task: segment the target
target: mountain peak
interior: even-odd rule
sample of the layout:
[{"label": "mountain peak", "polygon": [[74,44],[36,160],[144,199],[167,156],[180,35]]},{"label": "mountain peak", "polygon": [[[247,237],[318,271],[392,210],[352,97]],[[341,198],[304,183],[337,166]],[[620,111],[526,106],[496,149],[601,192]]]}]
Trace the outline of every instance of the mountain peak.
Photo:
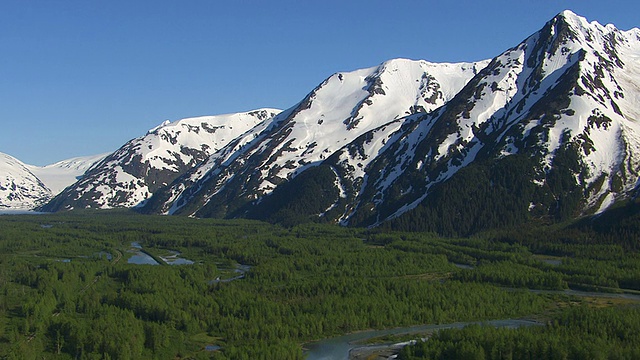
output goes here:
[{"label": "mountain peak", "polygon": [[583,28],[594,27],[594,26],[598,27],[602,27],[615,28],[614,24],[609,24],[604,26],[597,21],[593,21],[589,22],[586,17],[577,14],[570,10],[564,10],[553,19],[562,19],[566,21],[569,25],[575,28]]},{"label": "mountain peak", "polygon": [[573,21],[587,21],[585,17],[579,15],[572,11],[573,10],[566,9],[558,14],[556,17],[561,17],[568,20]]},{"label": "mountain peak", "polygon": [[629,32],[636,34],[640,34],[640,29],[636,27],[632,28],[627,31],[621,30],[614,24],[609,23],[604,25],[597,21],[588,21],[587,18],[579,15],[570,10],[564,10],[552,19],[552,22],[556,22],[560,20],[564,21],[568,26],[575,30],[579,30],[581,32],[587,32],[596,30],[606,34],[615,31]]}]

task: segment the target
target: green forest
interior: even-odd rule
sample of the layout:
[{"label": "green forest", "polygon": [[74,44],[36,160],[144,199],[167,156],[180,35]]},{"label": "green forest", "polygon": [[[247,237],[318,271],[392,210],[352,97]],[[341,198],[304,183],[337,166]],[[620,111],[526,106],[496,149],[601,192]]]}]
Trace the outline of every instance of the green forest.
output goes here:
[{"label": "green forest", "polygon": [[[616,216],[615,232],[608,226],[613,220],[605,218],[595,222],[547,225],[541,224],[486,232],[463,238],[446,238],[435,234],[373,229],[344,228],[326,224],[305,224],[287,227],[249,220],[224,220],[142,215],[127,210],[70,212],[54,214],[0,216],[0,359],[305,359],[305,343],[363,330],[498,319],[529,319],[540,325],[513,329],[476,325],[434,333],[429,339],[401,349],[401,359],[586,359],[638,359],[640,338],[640,258],[635,241],[640,236],[634,211],[622,209],[626,216]],[[141,253],[158,262],[159,266],[131,263]],[[180,265],[172,265],[162,259],[189,259]]]}]

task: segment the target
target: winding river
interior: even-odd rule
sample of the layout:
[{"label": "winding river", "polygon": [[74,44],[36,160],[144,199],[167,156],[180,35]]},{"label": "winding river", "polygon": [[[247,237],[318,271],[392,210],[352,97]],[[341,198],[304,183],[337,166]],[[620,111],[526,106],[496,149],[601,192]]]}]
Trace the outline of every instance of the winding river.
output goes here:
[{"label": "winding river", "polygon": [[[494,320],[482,322],[465,322],[437,325],[424,325],[401,328],[367,331],[363,331],[309,343],[304,345],[307,360],[348,360],[350,354],[355,348],[359,353],[363,350],[380,350],[393,348],[393,344],[376,345],[366,346],[361,343],[371,339],[388,335],[413,334],[419,334],[443,329],[454,328],[462,328],[465,326],[473,324],[481,324],[499,327],[514,328],[524,326],[539,326],[544,324],[529,320],[506,319],[504,320]],[[592,292],[573,290],[535,290],[531,289],[530,291],[534,293],[545,294],[559,294],[582,297],[597,297],[626,299],[640,302],[640,295],[628,293],[614,293]]]},{"label": "winding river", "polygon": [[[128,263],[140,265],[161,265],[155,259],[143,250],[141,244],[137,242],[131,242],[131,249],[128,251],[135,253],[128,259]],[[180,258],[180,253],[176,251],[169,250],[170,254],[165,256],[157,256],[168,265],[190,265],[194,264],[194,261],[188,259]]]},{"label": "winding river", "polygon": [[[481,324],[500,327],[514,328],[524,326],[538,326],[543,324],[529,320],[507,319],[505,320],[496,320],[481,322],[463,322],[447,324],[433,325],[423,325],[400,328],[380,330],[363,331],[305,344],[307,360],[348,360],[350,351],[357,348],[363,348],[363,345],[358,345],[358,343],[374,338],[388,335],[415,334],[450,328],[462,328],[468,325],[475,324]],[[375,348],[382,348],[382,346],[376,345]]]}]

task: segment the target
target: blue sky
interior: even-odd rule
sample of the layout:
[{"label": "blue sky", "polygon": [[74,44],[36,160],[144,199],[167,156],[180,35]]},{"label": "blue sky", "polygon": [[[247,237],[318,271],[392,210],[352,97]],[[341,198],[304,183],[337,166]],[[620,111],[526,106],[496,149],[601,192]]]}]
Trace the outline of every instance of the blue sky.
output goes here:
[{"label": "blue sky", "polygon": [[389,59],[401,57],[439,62],[474,61],[492,57],[517,44],[562,10],[570,9],[592,21],[611,23],[624,30],[640,26],[640,1],[551,1],[420,1],[414,0],[298,1],[132,0],[1,0],[0,8],[0,150],[29,164],[42,165],[72,157],[112,151],[167,119],[172,121],[187,117],[244,111],[262,107],[289,108],[332,73],[373,66]]}]

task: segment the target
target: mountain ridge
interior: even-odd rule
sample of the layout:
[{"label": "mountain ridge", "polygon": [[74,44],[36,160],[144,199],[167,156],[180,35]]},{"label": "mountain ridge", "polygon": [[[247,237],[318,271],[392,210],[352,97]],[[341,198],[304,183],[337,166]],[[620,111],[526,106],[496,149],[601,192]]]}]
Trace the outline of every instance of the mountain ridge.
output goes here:
[{"label": "mountain ridge", "polygon": [[[200,217],[248,217],[277,222],[290,217],[302,221],[326,221],[345,225],[406,227],[412,222],[426,224],[416,228],[452,234],[466,234],[483,229],[482,223],[498,226],[540,218],[559,220],[602,211],[617,201],[634,196],[640,171],[640,85],[640,29],[622,30],[563,11],[522,42],[490,60],[468,63],[431,63],[423,60],[393,59],[371,68],[334,73],[291,108],[271,113],[208,151],[196,147],[207,143],[199,139],[183,149],[176,133],[157,133],[171,124],[163,124],[117,150],[99,172],[95,167],[82,179],[42,208],[49,211],[88,207],[135,207],[145,213],[179,214]],[[177,147],[150,162],[142,153],[140,140],[165,152],[164,143]],[[207,132],[201,124],[188,129]],[[126,174],[128,181],[114,181]]]},{"label": "mountain ridge", "polygon": [[57,211],[62,209],[91,208],[134,207],[147,200],[154,191],[169,184],[177,177],[202,162],[211,154],[239,135],[260,123],[268,120],[281,110],[274,109],[259,109],[252,111],[239,113],[187,118],[172,122],[166,122],[149,130],[145,135],[131,140],[105,158],[102,162],[91,169],[78,181],[40,209],[44,211]]},{"label": "mountain ridge", "polygon": [[[417,115],[403,126],[412,130],[390,136],[409,140],[387,148],[386,156],[377,156],[369,170],[352,188],[356,194],[346,206],[352,208],[332,220],[351,225],[374,226],[403,214],[423,203],[429,195],[429,189],[447,180],[459,170],[474,162],[478,154],[486,161],[495,162],[521,151],[538,160],[532,162],[534,170],[527,181],[537,186],[527,190],[530,201],[518,205],[522,220],[534,216],[549,216],[559,219],[602,210],[618,199],[628,196],[635,189],[638,166],[634,150],[611,156],[609,150],[619,148],[617,127],[626,129],[624,147],[637,147],[637,120],[632,102],[625,103],[622,88],[616,83],[615,91],[606,90],[605,68],[614,84],[616,75],[637,80],[639,75],[635,68],[626,71],[616,60],[608,60],[601,54],[623,54],[633,60],[637,55],[637,30],[620,32],[612,26],[604,27],[595,22],[590,23],[568,11],[547,23],[543,28],[520,44],[497,57],[453,99],[432,114]],[[371,157],[363,146],[355,146],[348,152],[342,151],[343,171],[335,171],[339,162],[327,164],[336,175],[336,183],[345,184],[337,173],[350,174],[357,163],[353,159]],[[478,221],[484,215],[480,206],[474,214],[457,220],[461,223]],[[328,208],[340,203],[340,190],[333,189],[334,202],[325,204]],[[633,100],[638,95],[633,85],[626,95]],[[451,229],[440,229],[435,226],[438,232],[456,233]],[[282,206],[297,209],[292,200]],[[419,156],[407,153],[411,149],[419,150]],[[405,171],[428,167],[430,171]],[[259,218],[270,217],[264,210]],[[444,198],[439,202],[446,204],[448,200]],[[442,223],[447,220],[436,216]]]},{"label": "mountain ridge", "polygon": [[[193,186],[178,201],[178,206],[161,206],[163,213],[188,213],[188,209],[182,209],[181,203],[190,202],[189,198],[215,203],[209,197],[224,196],[225,201],[237,203],[231,206],[233,212],[246,201],[269,193],[280,183],[307,167],[320,162],[341,147],[368,131],[381,126],[391,119],[397,119],[418,111],[432,110],[447,102],[446,96],[455,93],[484,63],[437,64],[395,58],[376,67],[345,73],[336,73],[324,81],[295,106],[278,115],[269,127],[256,131],[251,143],[224,149],[212,156],[204,167],[213,171],[198,178],[192,178]],[[451,72],[456,78],[445,85],[438,78],[451,78]],[[206,182],[210,182],[211,188],[202,193]],[[228,194],[218,191],[224,186]],[[202,211],[195,216],[205,216]],[[168,198],[176,198],[175,194]]]}]

